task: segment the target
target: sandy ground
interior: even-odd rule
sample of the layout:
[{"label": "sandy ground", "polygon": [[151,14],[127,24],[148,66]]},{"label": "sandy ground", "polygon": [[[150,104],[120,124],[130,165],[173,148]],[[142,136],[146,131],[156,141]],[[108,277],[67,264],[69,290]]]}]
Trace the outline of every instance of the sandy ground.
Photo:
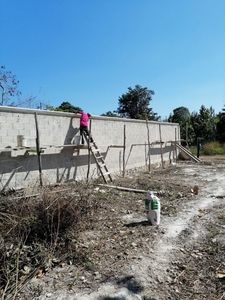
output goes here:
[{"label": "sandy ground", "polygon": [[[145,195],[141,194],[131,195],[137,199],[126,212],[115,205],[106,214],[118,213],[116,220],[123,225],[116,233],[121,236],[130,233],[134,236],[133,240],[126,238],[119,240],[120,248],[120,253],[115,254],[117,260],[113,259],[113,254],[109,256],[111,249],[117,247],[112,241],[116,241],[116,237],[109,239],[111,243],[106,251],[99,254],[98,262],[99,268],[88,270],[80,270],[79,277],[77,269],[71,265],[59,266],[41,278],[34,278],[19,295],[16,299],[57,300],[138,300],[190,299],[188,300],[207,299],[214,300],[225,299],[225,194],[225,159],[216,157],[210,160],[203,159],[203,163],[182,162],[170,166],[165,170],[156,169],[149,175],[140,175],[137,170],[126,175],[132,182],[131,187],[143,188],[134,180],[139,176],[143,176],[154,185],[158,184],[157,194],[161,200],[162,210],[160,226],[152,226],[146,222],[146,216],[143,208]],[[123,197],[131,197],[130,193],[116,192],[123,202]],[[113,190],[100,188],[102,193],[112,193]],[[99,232],[95,231],[91,240],[96,239]],[[193,192],[194,185],[198,187],[198,194]],[[170,202],[166,192],[170,187]],[[109,227],[108,237],[111,231],[116,230]],[[102,276],[107,272],[108,276]]]}]

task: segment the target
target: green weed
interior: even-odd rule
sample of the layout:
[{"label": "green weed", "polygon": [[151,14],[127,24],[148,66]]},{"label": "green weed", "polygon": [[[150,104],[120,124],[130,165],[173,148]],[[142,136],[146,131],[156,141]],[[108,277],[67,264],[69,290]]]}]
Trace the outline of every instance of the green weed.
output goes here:
[{"label": "green weed", "polygon": [[[221,155],[225,154],[225,143],[221,144],[219,142],[215,141],[216,142],[212,142],[204,144],[200,149],[200,156],[205,155]],[[191,150],[192,154],[197,155],[197,148],[196,146],[192,146],[191,148],[190,146],[190,152]]]}]

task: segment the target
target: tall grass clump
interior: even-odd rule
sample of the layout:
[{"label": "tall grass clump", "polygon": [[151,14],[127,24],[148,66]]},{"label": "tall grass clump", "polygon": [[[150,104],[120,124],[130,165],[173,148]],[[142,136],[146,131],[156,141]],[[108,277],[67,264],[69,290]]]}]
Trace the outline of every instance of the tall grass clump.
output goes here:
[{"label": "tall grass clump", "polygon": [[196,156],[197,154],[197,147],[195,146],[191,146],[190,149],[191,153]]},{"label": "tall grass clump", "polygon": [[53,266],[54,262],[67,261],[79,263],[86,259],[84,251],[80,251],[76,244],[76,238],[80,231],[92,228],[98,206],[97,198],[93,194],[93,189],[84,183],[78,183],[74,186],[66,191],[52,191],[48,186],[39,192],[41,193],[31,196],[19,195],[0,195],[0,283],[1,299],[6,300],[15,295],[28,279],[32,278],[39,269],[47,270]]},{"label": "tall grass clump", "polygon": [[220,155],[225,154],[225,144],[223,144],[223,145],[218,142],[214,141],[216,142],[213,142],[207,143],[202,146],[201,153],[203,155]]},{"label": "tall grass clump", "polygon": [[[210,143],[203,144],[203,145],[200,149],[200,155],[221,155],[225,154],[225,143],[221,144],[218,142],[208,142]],[[190,150],[192,153],[192,154],[197,155],[197,146],[192,146],[191,145]]]}]

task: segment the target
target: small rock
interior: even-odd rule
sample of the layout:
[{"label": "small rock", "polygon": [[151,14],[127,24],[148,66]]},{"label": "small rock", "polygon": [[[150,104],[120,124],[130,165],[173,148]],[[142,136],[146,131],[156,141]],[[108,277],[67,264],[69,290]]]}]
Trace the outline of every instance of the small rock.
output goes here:
[{"label": "small rock", "polygon": [[31,270],[31,268],[27,266],[24,266],[24,272],[22,273],[27,274],[29,274]]},{"label": "small rock", "polygon": [[48,298],[49,298],[54,294],[50,293],[47,293],[46,296]]},{"label": "small rock", "polygon": [[167,277],[166,282],[171,283],[173,281],[171,277]]},{"label": "small rock", "polygon": [[95,272],[94,274],[96,278],[97,279],[101,279],[102,276],[101,275],[99,272]]},{"label": "small rock", "polygon": [[157,279],[159,283],[164,283],[164,282],[163,278],[162,278],[158,276]]}]

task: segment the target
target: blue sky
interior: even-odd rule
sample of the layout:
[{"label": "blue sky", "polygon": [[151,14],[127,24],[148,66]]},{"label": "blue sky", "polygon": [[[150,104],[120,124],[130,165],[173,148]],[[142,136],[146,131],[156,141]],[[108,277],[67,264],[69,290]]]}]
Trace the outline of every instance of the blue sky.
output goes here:
[{"label": "blue sky", "polygon": [[163,118],[168,117],[176,107],[185,106],[191,111],[199,111],[201,105],[212,106],[218,114],[225,104],[225,0],[53,0],[0,0],[0,7],[0,63],[17,76],[23,99],[38,95],[38,101],[56,107],[64,101],[69,101],[72,105],[81,107],[85,111],[97,115],[118,109],[118,98],[128,91],[129,85],[133,88],[138,84],[156,92],[149,106]]}]

